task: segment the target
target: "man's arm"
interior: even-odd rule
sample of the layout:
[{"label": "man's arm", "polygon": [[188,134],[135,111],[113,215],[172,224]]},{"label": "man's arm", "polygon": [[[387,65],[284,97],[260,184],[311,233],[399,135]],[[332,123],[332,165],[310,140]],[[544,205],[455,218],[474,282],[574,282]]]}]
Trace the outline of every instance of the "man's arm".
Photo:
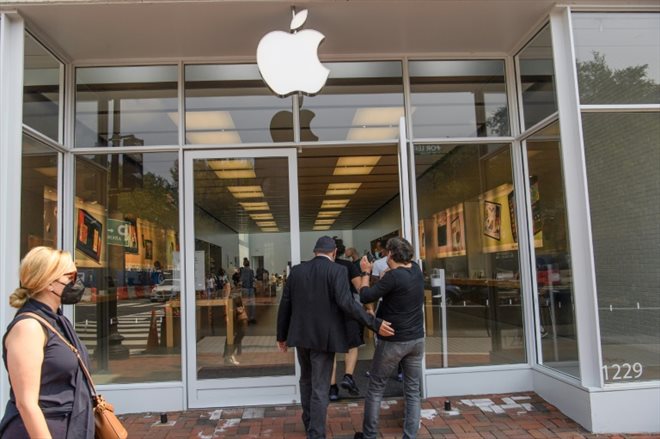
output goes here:
[{"label": "man's arm", "polygon": [[395,280],[393,275],[386,275],[378,282],[374,285],[370,287],[362,287],[359,291],[360,301],[363,303],[369,303],[374,302],[378,300],[389,292],[393,289]]},{"label": "man's arm", "polygon": [[366,312],[353,298],[346,277],[341,275],[335,275],[333,282],[335,299],[342,311],[373,331],[383,336],[389,336],[394,335],[394,331],[390,327],[389,322],[384,321]]}]

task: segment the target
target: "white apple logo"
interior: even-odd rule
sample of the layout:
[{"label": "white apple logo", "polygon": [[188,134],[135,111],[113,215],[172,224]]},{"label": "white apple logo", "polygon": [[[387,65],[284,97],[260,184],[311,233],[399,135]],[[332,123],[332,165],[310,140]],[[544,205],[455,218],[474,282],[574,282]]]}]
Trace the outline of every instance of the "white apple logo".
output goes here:
[{"label": "white apple logo", "polygon": [[266,83],[277,95],[285,96],[298,91],[312,95],[318,93],[325,84],[330,71],[321,64],[318,57],[318,47],[326,36],[315,30],[305,30],[294,32],[305,23],[307,16],[307,10],[303,10],[293,16],[290,27],[293,33],[288,33],[281,31],[274,31],[267,34],[260,41],[257,50],[257,64],[262,77]]}]

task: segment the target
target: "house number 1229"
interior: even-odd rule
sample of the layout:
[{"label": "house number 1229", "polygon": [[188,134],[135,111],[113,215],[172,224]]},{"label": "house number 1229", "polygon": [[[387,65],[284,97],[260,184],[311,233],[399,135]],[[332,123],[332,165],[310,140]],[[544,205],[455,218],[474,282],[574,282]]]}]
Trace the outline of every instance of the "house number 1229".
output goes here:
[{"label": "house number 1229", "polygon": [[[643,368],[642,363],[636,362],[632,364],[628,363],[604,365],[602,368],[604,376],[604,381],[615,380],[627,380],[636,379],[640,377],[643,373]],[[610,373],[612,374],[610,379]]]}]

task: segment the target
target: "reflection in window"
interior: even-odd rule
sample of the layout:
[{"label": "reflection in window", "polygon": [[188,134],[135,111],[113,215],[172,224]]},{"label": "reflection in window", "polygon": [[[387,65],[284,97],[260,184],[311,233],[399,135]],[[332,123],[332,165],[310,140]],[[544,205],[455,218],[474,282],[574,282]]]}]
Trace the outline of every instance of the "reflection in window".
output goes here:
[{"label": "reflection in window", "polygon": [[[417,144],[415,148],[420,253],[426,282],[426,358],[428,368],[520,363],[525,361],[524,339],[519,275],[518,230],[516,221],[510,145],[449,145]],[[446,303],[443,307],[442,289]]]},{"label": "reflection in window", "polygon": [[504,62],[499,60],[491,61],[410,61],[410,70],[413,134],[415,138],[474,137],[499,136],[508,136],[510,132],[509,125],[509,115],[506,95]]},{"label": "reflection in window", "polygon": [[[180,299],[180,262],[178,215],[178,165],[176,153],[86,155],[76,157],[76,183],[74,225],[76,265],[86,287],[82,303],[76,305],[75,316],[76,330],[92,355],[96,383],[120,383],[181,380],[180,335],[180,308],[172,305]],[[145,359],[149,359],[149,367],[143,367]]]},{"label": "reflection in window", "polygon": [[660,103],[660,13],[577,13],[572,16],[580,96],[581,104],[635,104]]},{"label": "reflection in window", "polygon": [[23,115],[23,123],[56,141],[59,141],[60,85],[60,77],[62,66],[58,60],[44,48],[32,37],[26,33],[25,37]]},{"label": "reflection in window", "polygon": [[32,248],[42,245],[57,248],[58,242],[58,153],[40,142],[24,134],[22,147],[21,202],[21,227],[20,252],[21,258]]},{"label": "reflection in window", "polygon": [[660,137],[660,113],[641,114],[583,114],[583,124],[596,277],[603,362],[604,382],[613,383],[660,379],[660,296],[658,289],[658,268],[660,264],[660,236],[658,225],[660,214],[660,151],[657,144]]},{"label": "reflection in window", "polygon": [[570,256],[570,246],[565,201],[565,193],[560,155],[559,124],[555,122],[539,132],[526,141],[529,172],[529,195],[532,217],[530,221],[534,236],[534,250],[538,299],[538,325],[540,330],[541,344],[540,350],[543,364],[571,376],[579,377],[578,349],[574,313],[574,294]]},{"label": "reflection in window", "polygon": [[137,67],[100,67],[76,69],[76,95],[75,112],[76,116],[75,143],[76,147],[111,146],[178,145],[177,66],[139,66]]},{"label": "reflection in window", "polygon": [[344,63],[323,63],[331,71],[326,84],[317,96],[303,98],[300,112],[301,134],[301,141],[371,141],[398,138],[398,130],[399,120],[404,114],[402,70],[400,62],[348,62]]},{"label": "reflection in window", "polygon": [[292,98],[283,99],[276,96],[265,85],[260,76],[256,65],[190,65],[185,67],[186,144],[227,144],[250,143],[289,142],[294,141],[293,132]]},{"label": "reflection in window", "polygon": [[524,127],[529,128],[557,111],[557,105],[555,93],[553,56],[550,26],[546,26],[531,40],[518,56],[518,61],[523,107]]}]

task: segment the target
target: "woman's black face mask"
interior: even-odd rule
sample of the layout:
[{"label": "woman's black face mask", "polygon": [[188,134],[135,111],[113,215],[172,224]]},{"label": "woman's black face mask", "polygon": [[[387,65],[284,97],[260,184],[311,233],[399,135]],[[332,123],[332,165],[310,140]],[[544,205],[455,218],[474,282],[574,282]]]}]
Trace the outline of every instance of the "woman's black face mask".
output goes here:
[{"label": "woman's black face mask", "polygon": [[[65,286],[64,287],[60,296],[62,304],[75,304],[81,301],[83,295],[85,290],[85,286],[80,279],[75,279],[66,284],[58,281],[57,282]],[[53,294],[57,294],[53,292]]]}]

